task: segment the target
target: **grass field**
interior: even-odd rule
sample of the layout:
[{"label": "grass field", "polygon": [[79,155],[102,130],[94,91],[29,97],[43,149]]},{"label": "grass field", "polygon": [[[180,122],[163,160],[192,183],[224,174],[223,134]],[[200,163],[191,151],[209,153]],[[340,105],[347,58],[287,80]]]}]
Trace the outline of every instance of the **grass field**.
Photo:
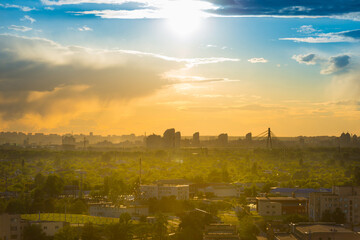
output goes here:
[{"label": "grass field", "polygon": [[[82,224],[90,222],[94,224],[108,224],[120,222],[118,218],[116,218],[98,217],[86,215],[76,214],[66,214],[66,216],[62,213],[41,213],[40,216],[40,220],[43,221],[64,221],[68,222],[72,224]],[[28,220],[37,221],[39,220],[39,214],[24,214],[21,216],[23,220],[24,219]]]}]

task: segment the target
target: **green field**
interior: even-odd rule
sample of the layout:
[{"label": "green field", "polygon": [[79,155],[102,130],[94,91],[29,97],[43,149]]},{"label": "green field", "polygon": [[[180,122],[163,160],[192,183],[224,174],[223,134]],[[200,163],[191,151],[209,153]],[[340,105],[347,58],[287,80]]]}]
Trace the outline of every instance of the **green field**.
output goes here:
[{"label": "green field", "polygon": [[[76,214],[66,214],[66,216],[62,213],[41,213],[40,216],[40,220],[43,221],[64,221],[68,222],[72,224],[84,224],[90,222],[94,224],[99,224],[99,225],[115,223],[119,222],[119,220],[120,219],[116,218],[98,217],[86,215]],[[21,216],[23,220],[24,219],[28,220],[37,221],[39,220],[39,214],[24,214]]]}]

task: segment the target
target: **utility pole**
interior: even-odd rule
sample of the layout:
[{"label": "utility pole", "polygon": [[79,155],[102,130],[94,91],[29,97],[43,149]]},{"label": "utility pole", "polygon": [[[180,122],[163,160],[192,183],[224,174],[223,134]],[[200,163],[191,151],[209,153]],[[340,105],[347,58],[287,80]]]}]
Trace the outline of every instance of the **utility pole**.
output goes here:
[{"label": "utility pole", "polygon": [[142,160],[140,157],[139,162],[140,166],[139,173],[139,185],[141,185],[141,179],[142,175],[141,177],[142,171]]}]

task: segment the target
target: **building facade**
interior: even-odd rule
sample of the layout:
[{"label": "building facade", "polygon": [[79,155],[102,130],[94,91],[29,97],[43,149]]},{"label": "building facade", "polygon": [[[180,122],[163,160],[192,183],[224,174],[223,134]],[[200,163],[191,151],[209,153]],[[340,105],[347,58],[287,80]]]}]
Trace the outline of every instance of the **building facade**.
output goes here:
[{"label": "building facade", "polygon": [[346,222],[354,224],[360,224],[360,187],[356,187],[348,186],[340,187],[336,186],[332,188],[332,193],[311,193],[309,200],[309,219],[313,221],[321,221],[323,217],[323,213],[327,210],[333,213],[338,207],[345,214]]},{"label": "building facade", "polygon": [[141,198],[144,199],[148,199],[152,198],[161,199],[164,197],[169,197],[173,196],[178,200],[188,200],[189,198],[189,185],[142,185],[140,186]]},{"label": "building facade", "polygon": [[22,239],[22,235],[23,229],[26,225],[27,223],[26,221],[21,219],[21,215],[17,214],[4,214],[0,215],[0,239],[3,240],[18,240]]},{"label": "building facade", "polygon": [[306,198],[296,197],[258,197],[256,198],[257,204],[257,212],[262,216],[272,216],[289,215],[294,214],[305,215],[307,214],[308,206],[308,201]]}]

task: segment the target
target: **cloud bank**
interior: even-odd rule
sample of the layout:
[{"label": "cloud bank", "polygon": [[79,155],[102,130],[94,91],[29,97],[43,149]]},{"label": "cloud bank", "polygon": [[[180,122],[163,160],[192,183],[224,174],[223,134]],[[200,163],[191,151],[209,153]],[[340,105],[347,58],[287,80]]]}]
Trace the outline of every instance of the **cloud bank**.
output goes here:
[{"label": "cloud bank", "polygon": [[340,71],[344,69],[350,64],[350,60],[351,58],[350,56],[345,54],[331,57],[327,59],[327,58],[319,56],[318,55],[313,53],[308,53],[310,54],[298,55],[293,55],[292,59],[296,61],[301,64],[312,65],[318,64],[318,63],[322,65],[322,70],[319,72],[322,74],[332,74]]},{"label": "cloud bank", "polygon": [[174,69],[191,68],[201,64],[211,64],[228,61],[233,61],[237,59],[217,58],[204,58],[186,59],[170,57],[156,54],[125,50],[114,50],[92,49],[75,46],[63,46],[47,39],[22,37],[10,35],[0,35],[0,116],[3,121],[8,122],[36,117],[42,119],[47,118],[56,119],[58,125],[77,117],[77,115],[85,112],[90,113],[100,111],[111,101],[124,102],[152,94],[166,86],[175,82],[165,78],[165,73]]},{"label": "cloud bank", "polygon": [[[251,16],[293,17],[329,17],[345,19],[350,19],[355,21],[359,21],[360,4],[356,1],[352,1],[332,0],[324,2],[323,0],[303,1],[273,0],[182,0],[42,0],[42,3],[48,6],[75,5],[76,4],[95,4],[102,5],[101,9],[95,9],[88,11],[78,11],[77,14],[93,14],[105,18],[162,18],[167,17],[166,10],[170,6],[187,3],[191,11],[195,10],[202,16],[232,17]],[[135,5],[132,9],[118,9],[118,6],[129,4]],[[113,6],[117,6],[115,10]]]}]

